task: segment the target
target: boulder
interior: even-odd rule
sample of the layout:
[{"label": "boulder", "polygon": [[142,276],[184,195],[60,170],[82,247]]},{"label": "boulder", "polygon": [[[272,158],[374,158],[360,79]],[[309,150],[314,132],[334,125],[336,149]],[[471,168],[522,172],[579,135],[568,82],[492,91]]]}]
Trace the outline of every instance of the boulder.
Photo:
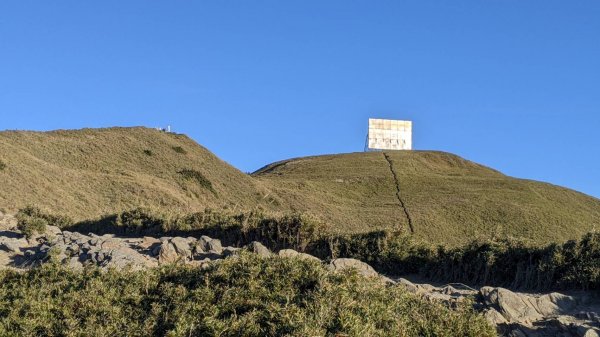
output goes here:
[{"label": "boulder", "polygon": [[498,310],[508,322],[525,323],[529,323],[541,319],[542,317],[531,303],[529,296],[515,293],[507,289],[502,288],[482,287],[480,292],[486,304]]},{"label": "boulder", "polygon": [[272,252],[266,247],[261,243],[256,241],[252,241],[248,246],[248,249],[252,252],[259,255],[259,256],[266,257],[272,256]]},{"label": "boulder", "polygon": [[164,264],[173,263],[179,260],[180,258],[175,248],[171,243],[167,241],[168,242],[163,242],[160,247],[160,249],[158,253],[158,261],[160,264]]},{"label": "boulder", "polygon": [[379,275],[371,266],[364,262],[355,259],[347,258],[338,258],[331,261],[330,265],[333,271],[341,271],[349,269],[353,269],[357,270],[359,274],[369,277],[378,277]]},{"label": "boulder", "polygon": [[504,324],[508,324],[508,321],[496,310],[492,308],[490,308],[484,312],[484,316],[489,323],[494,326],[502,325]]},{"label": "boulder", "polygon": [[[121,269],[128,268],[132,270],[140,270],[146,268],[156,267],[159,263],[154,259],[146,256],[129,247],[121,247],[111,251],[109,257],[107,257],[108,261],[105,265],[105,268],[112,268]],[[103,253],[100,251],[99,255]]]},{"label": "boulder", "polygon": [[574,297],[565,295],[558,293],[554,292],[549,294],[548,294],[537,297],[532,302],[536,308],[539,313],[545,316],[557,315],[569,312],[570,311],[577,306],[577,301]]},{"label": "boulder", "polygon": [[218,253],[216,254],[221,254],[223,250],[222,245],[220,240],[217,239],[213,239],[208,242],[208,251],[211,252]]},{"label": "boulder", "polygon": [[278,252],[279,257],[290,258],[295,258],[312,261],[319,262],[320,264],[321,260],[320,259],[316,257],[309,254],[298,252],[294,250],[290,249],[283,249]]},{"label": "boulder", "polygon": [[407,291],[411,292],[412,293],[419,293],[420,291],[419,287],[411,282],[403,278],[399,278],[397,281],[397,283],[405,287]]},{"label": "boulder", "polygon": [[241,248],[231,247],[225,247],[222,253],[223,257],[227,257],[237,255]]},{"label": "boulder", "polygon": [[173,246],[174,247],[177,254],[178,255],[182,258],[186,260],[187,260],[191,259],[192,255],[192,251],[190,247],[190,243],[188,239],[183,238],[179,237],[174,237],[169,241]]},{"label": "boulder", "polygon": [[198,249],[203,251],[206,252],[210,250],[209,243],[209,242],[213,240],[209,237],[205,235],[203,235],[198,241],[197,243]]},{"label": "boulder", "polygon": [[160,240],[153,237],[151,237],[145,236],[147,237],[143,237],[142,239],[137,245],[140,249],[147,250],[152,250],[154,246],[160,244],[161,241]]}]

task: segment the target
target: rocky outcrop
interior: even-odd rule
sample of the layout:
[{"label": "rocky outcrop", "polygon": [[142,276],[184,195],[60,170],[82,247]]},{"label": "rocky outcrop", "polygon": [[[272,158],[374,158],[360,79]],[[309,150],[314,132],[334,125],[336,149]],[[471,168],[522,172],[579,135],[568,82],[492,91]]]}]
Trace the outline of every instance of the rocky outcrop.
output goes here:
[{"label": "rocky outcrop", "polygon": [[[111,268],[136,270],[174,263],[186,264],[205,269],[224,258],[236,256],[242,248],[266,258],[297,258],[322,263],[318,257],[284,248],[275,254],[262,244],[256,241],[243,248],[224,246],[220,240],[204,236],[200,237],[124,238],[107,235],[84,234],[62,230],[49,225],[47,232],[27,240],[15,227],[14,218],[0,216],[0,268],[30,268],[49,261],[62,263],[74,269],[82,269],[87,265],[97,266],[103,269]],[[563,294],[554,292],[546,294],[524,294],[502,288],[486,287],[475,289],[462,284],[454,283],[439,287],[424,283],[416,283],[403,278],[392,280],[378,273],[368,264],[355,259],[336,258],[327,265],[332,270],[338,272],[353,270],[364,276],[378,278],[384,282],[404,287],[408,291],[432,301],[440,302],[450,307],[461,305],[471,305],[485,316],[489,323],[496,326],[500,336],[539,337],[553,336],[572,337],[598,337],[600,330],[600,301],[588,293]]]},{"label": "rocky outcrop", "polygon": [[397,279],[397,283],[405,286],[408,291],[418,294],[432,301],[439,301],[451,307],[464,303],[472,303],[473,307],[484,315],[490,324],[496,327],[500,336],[515,337],[583,337],[598,336],[600,329],[600,301],[589,293],[581,292],[568,295],[554,292],[546,294],[525,294],[498,287],[483,287],[479,289],[474,289],[462,284],[450,284],[438,287],[427,284],[417,284],[405,279]]}]

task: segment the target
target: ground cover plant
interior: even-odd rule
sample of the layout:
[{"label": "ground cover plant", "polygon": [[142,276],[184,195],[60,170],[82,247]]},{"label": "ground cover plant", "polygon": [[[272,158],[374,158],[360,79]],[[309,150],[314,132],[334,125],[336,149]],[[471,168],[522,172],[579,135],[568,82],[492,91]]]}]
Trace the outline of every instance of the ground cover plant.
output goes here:
[{"label": "ground cover plant", "polygon": [[484,319],[466,306],[452,309],[409,293],[400,285],[386,285],[375,279],[367,279],[353,272],[333,273],[314,261],[285,258],[262,258],[248,253],[227,259],[205,270],[183,266],[173,266],[136,272],[111,270],[105,273],[91,267],[79,273],[50,264],[26,272],[0,271],[0,335],[7,336],[364,336],[470,336],[484,337],[497,335]]}]

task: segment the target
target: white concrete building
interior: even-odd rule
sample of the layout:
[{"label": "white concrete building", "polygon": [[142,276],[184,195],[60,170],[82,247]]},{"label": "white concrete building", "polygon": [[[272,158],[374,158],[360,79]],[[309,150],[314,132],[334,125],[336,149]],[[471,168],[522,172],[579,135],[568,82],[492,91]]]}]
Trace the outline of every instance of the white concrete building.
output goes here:
[{"label": "white concrete building", "polygon": [[412,121],[393,120],[383,119],[376,119],[370,118],[369,123],[368,132],[365,149],[367,151],[390,150],[412,150]]}]

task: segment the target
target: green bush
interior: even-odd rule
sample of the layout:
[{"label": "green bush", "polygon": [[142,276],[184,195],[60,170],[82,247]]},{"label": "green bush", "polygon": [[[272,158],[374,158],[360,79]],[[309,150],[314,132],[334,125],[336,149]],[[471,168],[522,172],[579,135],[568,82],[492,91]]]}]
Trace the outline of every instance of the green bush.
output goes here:
[{"label": "green bush", "polygon": [[176,152],[180,154],[187,154],[187,151],[183,148],[180,146],[173,146],[172,149]]},{"label": "green bush", "polygon": [[0,161],[0,171],[2,171],[6,168],[6,164],[1,160]]},{"label": "green bush", "polygon": [[139,235],[144,234],[144,235],[157,234],[163,232],[163,224],[165,221],[160,217],[152,214],[149,210],[142,208],[138,208],[130,211],[123,212],[117,215],[115,219],[115,225],[124,229],[124,234],[135,234]]},{"label": "green bush", "polygon": [[484,337],[497,335],[483,317],[473,312],[467,305],[452,309],[409,293],[402,286],[386,284],[359,276],[355,272],[333,273],[318,263],[296,259],[270,258],[264,259],[252,254],[243,254],[236,258],[227,259],[206,270],[183,266],[173,266],[136,272],[110,270],[106,273],[92,268],[77,272],[50,264],[26,272],[0,271],[0,335],[5,336],[249,336],[470,336]]},{"label": "green bush", "polygon": [[153,156],[154,153],[152,153],[154,152],[148,149],[144,149],[146,150],[143,150],[143,153],[148,156]]},{"label": "green bush", "polygon": [[214,193],[216,193],[212,185],[211,181],[206,178],[202,173],[196,170],[190,169],[184,169],[177,172],[184,178],[184,179],[191,180],[195,182],[202,187]]},{"label": "green bush", "polygon": [[28,206],[26,208],[20,209],[16,215],[18,229],[22,231],[28,239],[37,233],[44,233],[47,225],[56,226],[60,228],[66,228],[72,225],[73,221],[69,217],[52,215],[41,211],[38,207]]}]

